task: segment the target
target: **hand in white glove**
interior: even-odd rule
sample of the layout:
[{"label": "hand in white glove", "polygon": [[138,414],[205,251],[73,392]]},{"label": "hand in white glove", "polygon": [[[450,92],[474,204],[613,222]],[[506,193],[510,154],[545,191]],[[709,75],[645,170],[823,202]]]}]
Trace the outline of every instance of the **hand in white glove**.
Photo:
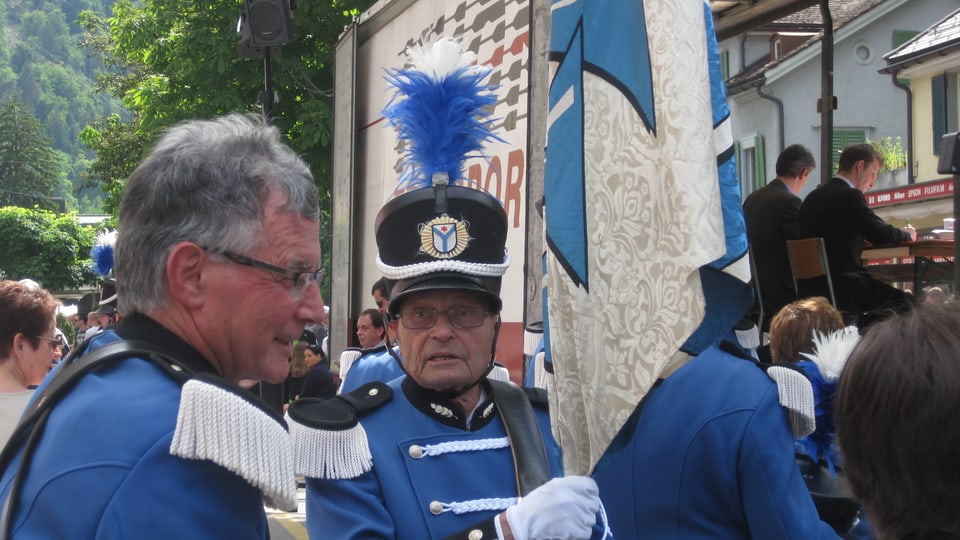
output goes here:
[{"label": "hand in white glove", "polygon": [[505,513],[505,518],[515,540],[530,540],[553,539],[560,540],[589,539],[600,507],[598,487],[592,478],[579,476],[555,478],[531,492],[528,496],[522,498],[519,503],[507,509]]}]

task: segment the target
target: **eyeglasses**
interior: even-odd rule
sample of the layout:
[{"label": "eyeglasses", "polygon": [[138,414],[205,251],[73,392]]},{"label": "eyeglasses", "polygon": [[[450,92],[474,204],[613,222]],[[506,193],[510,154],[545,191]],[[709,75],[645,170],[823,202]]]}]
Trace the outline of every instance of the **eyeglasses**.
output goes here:
[{"label": "eyeglasses", "polygon": [[303,271],[288,269],[274,265],[229,251],[223,251],[222,255],[233,262],[266,271],[290,281],[294,284],[292,290],[294,298],[298,299],[308,286],[314,283],[322,282],[324,275],[324,270],[321,268],[311,271]]},{"label": "eyeglasses", "polygon": [[478,307],[455,307],[440,311],[435,308],[415,307],[403,309],[397,316],[406,329],[430,329],[436,324],[438,313],[445,313],[452,326],[459,329],[474,328],[483,325],[486,316],[492,314]]},{"label": "eyeglasses", "polygon": [[35,336],[35,337],[46,341],[50,343],[51,348],[55,349],[57,347],[64,347],[64,340],[62,335],[58,334],[55,338],[53,338],[46,336]]}]

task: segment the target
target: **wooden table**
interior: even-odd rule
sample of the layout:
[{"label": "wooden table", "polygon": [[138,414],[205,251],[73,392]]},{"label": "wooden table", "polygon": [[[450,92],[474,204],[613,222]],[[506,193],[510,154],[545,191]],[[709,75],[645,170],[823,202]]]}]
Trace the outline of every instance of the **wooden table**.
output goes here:
[{"label": "wooden table", "polygon": [[953,277],[954,240],[926,239],[902,243],[892,247],[864,249],[861,257],[867,269],[875,278],[888,282],[913,282],[915,294],[920,294],[921,285],[924,280],[952,281]]}]

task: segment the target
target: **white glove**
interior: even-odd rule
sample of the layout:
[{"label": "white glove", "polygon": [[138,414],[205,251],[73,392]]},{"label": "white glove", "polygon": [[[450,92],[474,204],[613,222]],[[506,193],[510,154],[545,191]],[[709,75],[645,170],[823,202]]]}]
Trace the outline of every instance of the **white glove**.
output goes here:
[{"label": "white glove", "polygon": [[515,540],[560,540],[589,539],[600,508],[598,487],[592,478],[580,476],[570,476],[561,478],[555,478],[534,490],[515,505],[506,510],[505,517]]}]

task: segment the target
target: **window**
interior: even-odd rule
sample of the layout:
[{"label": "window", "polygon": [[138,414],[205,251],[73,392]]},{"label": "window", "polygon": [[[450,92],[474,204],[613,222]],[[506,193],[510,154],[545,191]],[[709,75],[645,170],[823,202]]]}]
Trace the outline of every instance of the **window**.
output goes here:
[{"label": "window", "polygon": [[853,57],[855,62],[862,65],[868,65],[872,62],[874,55],[872,47],[866,42],[861,40],[855,44],[852,50]]},{"label": "window", "polygon": [[[917,35],[920,32],[911,30],[894,30],[892,34],[892,49],[896,49]],[[909,79],[902,79],[898,78],[897,80],[902,84],[909,87],[910,82]]]},{"label": "window", "polygon": [[765,174],[764,147],[762,135],[758,134],[754,136],[742,139],[734,146],[738,156],[737,163],[740,180],[741,196],[745,197],[766,184]]},{"label": "window", "polygon": [[958,115],[960,115],[958,104],[958,79],[956,73],[946,73],[933,77],[931,81],[932,93],[933,146],[935,154],[939,155],[939,146],[943,135],[958,130]]},{"label": "window", "polygon": [[852,144],[866,143],[866,134],[864,130],[834,130],[832,142],[832,154],[831,174],[837,170],[839,156],[845,146]]}]

